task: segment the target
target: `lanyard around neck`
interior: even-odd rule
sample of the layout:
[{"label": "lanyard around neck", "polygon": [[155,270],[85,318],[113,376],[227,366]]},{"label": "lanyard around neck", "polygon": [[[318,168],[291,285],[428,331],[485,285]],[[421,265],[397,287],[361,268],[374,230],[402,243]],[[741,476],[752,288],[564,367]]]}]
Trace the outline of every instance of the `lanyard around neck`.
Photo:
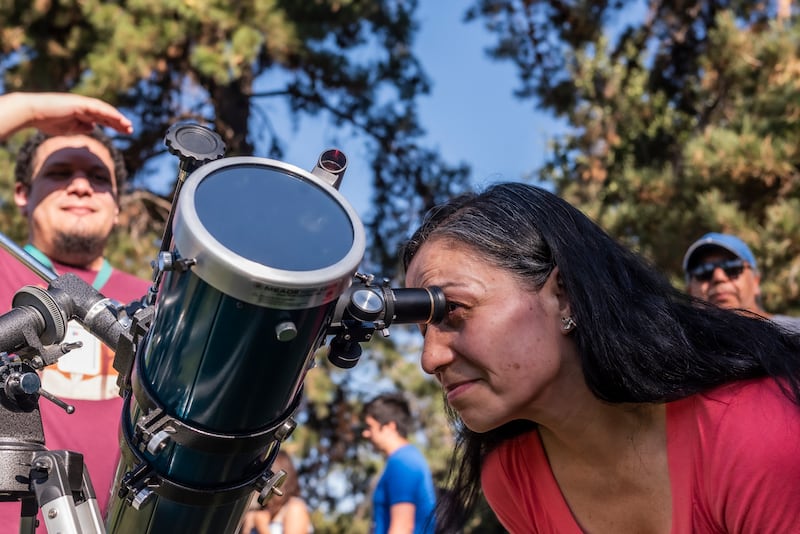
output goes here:
[{"label": "lanyard around neck", "polygon": [[[109,279],[112,273],[112,268],[108,261],[104,258],[101,267],[92,283],[92,287],[99,291]],[[26,244],[23,249],[39,261],[43,265],[52,270],[55,271],[52,261],[32,244]]]}]

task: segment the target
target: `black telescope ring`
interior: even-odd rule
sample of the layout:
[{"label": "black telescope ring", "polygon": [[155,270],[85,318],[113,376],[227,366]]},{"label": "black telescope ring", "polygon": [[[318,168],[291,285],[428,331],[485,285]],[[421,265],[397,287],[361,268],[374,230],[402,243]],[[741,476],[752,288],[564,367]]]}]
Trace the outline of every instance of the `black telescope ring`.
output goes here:
[{"label": "black telescope ring", "polygon": [[228,484],[196,488],[173,480],[156,471],[131,442],[127,427],[123,420],[122,431],[127,447],[122,448],[122,455],[132,457],[138,465],[145,464],[149,468],[140,479],[143,483],[139,486],[119,488],[119,496],[123,498],[126,492],[148,489],[158,496],[178,503],[195,506],[213,506],[230,503],[247,496],[252,492],[263,488],[267,473],[271,473],[271,468],[278,450],[277,446],[267,459],[259,465],[261,469],[254,475],[244,480]]},{"label": "black telescope ring", "polygon": [[[261,449],[276,439],[276,434],[296,410],[302,398],[302,388],[298,391],[289,409],[280,417],[275,425],[254,432],[238,434],[214,432],[196,427],[168,414],[145,384],[139,378],[138,373],[133,372],[131,379],[131,389],[142,411],[146,414],[155,410],[160,410],[164,414],[159,420],[161,428],[171,427],[175,432],[169,432],[170,440],[183,446],[196,450],[213,453],[248,451],[253,451]],[[124,396],[123,414],[130,414],[131,391]],[[123,425],[123,430],[128,430],[127,425]],[[130,421],[132,427],[136,422]]]}]

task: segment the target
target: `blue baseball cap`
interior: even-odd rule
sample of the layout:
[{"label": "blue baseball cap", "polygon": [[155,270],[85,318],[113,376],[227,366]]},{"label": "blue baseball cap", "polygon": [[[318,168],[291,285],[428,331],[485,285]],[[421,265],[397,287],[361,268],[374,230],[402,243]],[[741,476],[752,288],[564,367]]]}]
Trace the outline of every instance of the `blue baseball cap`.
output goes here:
[{"label": "blue baseball cap", "polygon": [[688,276],[688,270],[696,266],[699,252],[709,248],[721,248],[733,254],[737,257],[745,261],[749,264],[753,271],[757,272],[757,266],[755,257],[750,249],[742,240],[737,237],[732,235],[712,232],[706,234],[692,244],[688,249],[683,260],[683,270]]}]

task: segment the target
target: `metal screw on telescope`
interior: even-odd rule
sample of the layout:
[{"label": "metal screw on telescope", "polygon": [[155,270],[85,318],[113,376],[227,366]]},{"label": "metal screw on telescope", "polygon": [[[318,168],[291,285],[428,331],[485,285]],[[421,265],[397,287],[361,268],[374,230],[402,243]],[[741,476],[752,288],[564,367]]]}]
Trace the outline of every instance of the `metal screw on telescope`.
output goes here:
[{"label": "metal screw on telescope", "polygon": [[135,510],[140,510],[152,499],[153,495],[153,491],[147,488],[143,488],[135,493],[131,501],[131,505]]},{"label": "metal screw on telescope", "polygon": [[286,342],[293,340],[297,335],[298,331],[296,326],[293,321],[284,321],[275,326],[276,333],[276,337],[279,341]]},{"label": "metal screw on telescope", "polygon": [[264,488],[260,493],[257,499],[260,505],[263,505],[272,495],[283,496],[283,492],[280,488],[287,478],[287,473],[280,469],[277,473],[273,473],[267,480]]},{"label": "metal screw on telescope", "polygon": [[285,441],[292,433],[295,429],[297,425],[296,420],[289,418],[281,424],[281,425],[275,432],[275,439],[281,442]]},{"label": "metal screw on telescope", "polygon": [[167,430],[162,430],[153,435],[152,437],[147,443],[146,449],[150,454],[155,455],[159,452],[163,450],[167,445],[171,439],[170,434]]},{"label": "metal screw on telescope", "polygon": [[45,390],[41,388],[41,380],[36,372],[21,362],[17,361],[12,361],[6,358],[4,369],[4,373],[9,372],[4,381],[0,386],[0,389],[4,389],[8,398],[15,399],[17,403],[25,404],[29,398],[32,401],[38,397],[43,397],[56,405],[69,414],[73,414],[76,408],[72,405],[67,403]]}]

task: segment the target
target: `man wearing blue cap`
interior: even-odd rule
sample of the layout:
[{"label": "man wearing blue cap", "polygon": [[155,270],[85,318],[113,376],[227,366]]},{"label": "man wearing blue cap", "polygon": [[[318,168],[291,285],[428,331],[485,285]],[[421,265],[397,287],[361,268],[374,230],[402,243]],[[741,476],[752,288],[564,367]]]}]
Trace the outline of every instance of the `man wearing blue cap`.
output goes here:
[{"label": "man wearing blue cap", "polygon": [[692,244],[682,259],[688,293],[723,308],[745,310],[768,318],[787,329],[800,332],[800,318],[769,314],[760,306],[760,275],[755,257],[749,247],[740,239],[733,235],[718,233],[708,233]]}]

